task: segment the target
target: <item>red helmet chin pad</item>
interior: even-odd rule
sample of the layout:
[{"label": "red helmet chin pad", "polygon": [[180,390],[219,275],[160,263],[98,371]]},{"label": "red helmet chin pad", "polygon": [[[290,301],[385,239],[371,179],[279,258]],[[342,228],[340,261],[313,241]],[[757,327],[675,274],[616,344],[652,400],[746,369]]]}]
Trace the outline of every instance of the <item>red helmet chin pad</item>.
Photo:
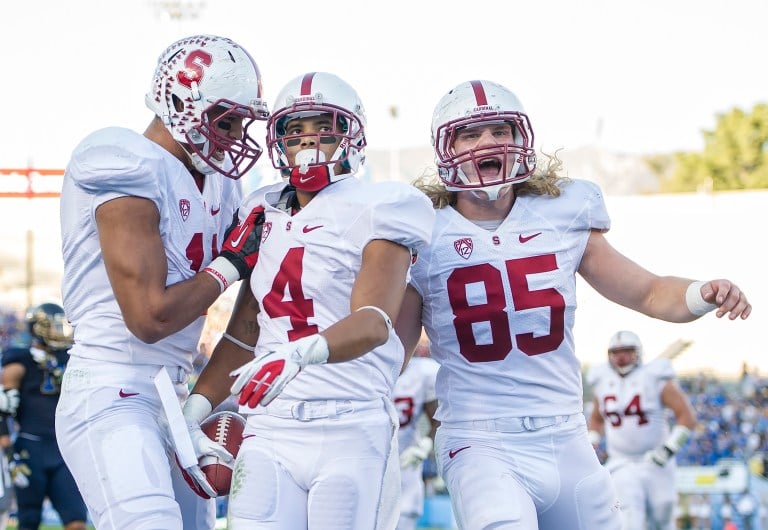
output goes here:
[{"label": "red helmet chin pad", "polygon": [[315,165],[309,167],[305,173],[301,173],[298,167],[292,169],[289,178],[289,183],[297,189],[307,192],[317,192],[331,184],[331,178],[328,165]]}]

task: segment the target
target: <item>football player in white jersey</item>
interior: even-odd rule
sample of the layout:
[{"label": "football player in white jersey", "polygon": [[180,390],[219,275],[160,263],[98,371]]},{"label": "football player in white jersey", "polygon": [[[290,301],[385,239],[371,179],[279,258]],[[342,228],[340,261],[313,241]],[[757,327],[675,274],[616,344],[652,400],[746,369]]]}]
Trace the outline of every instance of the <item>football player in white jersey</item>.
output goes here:
[{"label": "football player in white jersey", "polygon": [[[174,42],[160,55],[145,102],[154,115],[144,134],[111,126],[88,135],[75,149],[66,170],[61,197],[61,223],[64,267],[63,306],[74,328],[74,343],[57,410],[56,429],[59,446],[99,530],[151,529],[178,530],[213,528],[214,500],[204,500],[183,482],[185,478],[206,498],[215,493],[198,467],[198,456],[220,452],[217,443],[191,445],[179,404],[189,394],[186,383],[207,310],[227,285],[247,276],[255,259],[260,228],[252,215],[239,227],[233,219],[243,195],[237,179],[251,167],[262,151],[248,132],[254,121],[268,118],[258,67],[246,50],[228,38],[200,34]],[[185,477],[177,464],[174,452],[187,472]]]},{"label": "football player in white jersey", "polygon": [[[587,381],[594,391],[594,406],[588,422],[590,440],[597,447],[604,432],[608,457],[606,465],[613,477],[620,501],[625,530],[644,530],[648,527],[659,530],[671,530],[675,529],[674,510],[677,499],[675,484],[675,454],[687,440],[695,423],[695,415],[689,400],[677,383],[672,365],[668,359],[658,358],[648,363],[642,363],[643,348],[639,338],[634,332],[622,330],[614,334],[608,342],[608,361],[590,370]],[[675,424],[670,431],[666,416],[666,408],[674,414]]]},{"label": "football player in white jersey", "polygon": [[357,92],[337,75],[313,71],[291,80],[280,92],[267,126],[267,141],[274,165],[287,181],[259,189],[243,200],[242,217],[256,207],[264,208],[265,218],[259,254],[250,282],[251,291],[241,292],[226,332],[200,376],[184,409],[193,437],[198,437],[199,421],[231,392],[239,397],[240,412],[247,416],[245,439],[237,457],[229,503],[230,529],[338,530],[393,529],[397,521],[399,488],[396,411],[391,400],[394,384],[404,362],[403,346],[392,330],[390,319],[396,318],[405,290],[412,258],[429,239],[435,215],[429,200],[411,185],[395,182],[369,183],[354,177],[363,159],[365,144],[365,111]]},{"label": "football player in white jersey", "polygon": [[439,427],[436,437],[436,460],[447,487],[460,529],[473,530],[491,528],[560,530],[564,528],[618,529],[621,525],[616,496],[608,471],[601,466],[588,438],[583,410],[580,365],[574,351],[573,327],[576,305],[576,272],[608,299],[649,316],[675,322],[688,322],[717,307],[717,315],[746,318],[752,309],[743,293],[732,282],[722,279],[705,282],[654,275],[615,250],[603,234],[611,226],[599,187],[592,183],[558,177],[559,160],[553,156],[545,166],[537,165],[533,128],[517,97],[505,87],[489,81],[469,81],[456,86],[439,101],[433,114],[432,133],[440,181],[420,184],[438,209],[432,240],[416,261],[396,329],[408,352],[414,348],[424,325],[434,357],[441,365],[436,385]]},{"label": "football player in white jersey", "polygon": [[[401,482],[400,518],[396,530],[414,530],[423,512],[425,492],[423,477],[423,462],[429,455],[433,448],[433,442],[438,423],[434,418],[437,407],[435,391],[435,382],[439,365],[430,356],[427,344],[420,344],[396,382],[393,396],[393,400],[399,416],[399,425],[398,442],[400,452]],[[418,421],[422,414],[426,415],[430,423],[430,429],[426,436],[419,431]]]}]

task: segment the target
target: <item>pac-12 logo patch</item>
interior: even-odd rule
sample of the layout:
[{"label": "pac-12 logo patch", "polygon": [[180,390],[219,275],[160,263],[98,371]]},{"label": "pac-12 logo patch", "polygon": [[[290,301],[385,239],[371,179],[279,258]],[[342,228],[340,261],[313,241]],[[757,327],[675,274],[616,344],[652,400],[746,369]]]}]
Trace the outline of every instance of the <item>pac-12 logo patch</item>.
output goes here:
[{"label": "pac-12 logo patch", "polygon": [[261,243],[264,243],[269,235],[271,231],[272,227],[272,222],[264,222],[262,229],[261,239]]},{"label": "pac-12 logo patch", "polygon": [[189,199],[179,199],[179,210],[183,221],[187,220],[190,214],[191,207]]},{"label": "pac-12 logo patch", "polygon": [[454,241],[454,247],[456,251],[460,256],[466,260],[470,257],[473,250],[473,243],[471,238],[462,238]]}]

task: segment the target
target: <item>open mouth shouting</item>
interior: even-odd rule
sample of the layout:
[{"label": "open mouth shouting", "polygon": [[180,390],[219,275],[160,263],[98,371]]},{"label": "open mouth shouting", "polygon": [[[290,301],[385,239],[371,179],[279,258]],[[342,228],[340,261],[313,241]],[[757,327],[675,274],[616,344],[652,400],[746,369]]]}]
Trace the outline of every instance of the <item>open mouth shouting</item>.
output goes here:
[{"label": "open mouth shouting", "polygon": [[502,168],[502,161],[495,157],[493,158],[486,158],[479,161],[476,165],[479,175],[478,175],[482,181],[488,181],[497,180],[500,176],[500,172]]}]

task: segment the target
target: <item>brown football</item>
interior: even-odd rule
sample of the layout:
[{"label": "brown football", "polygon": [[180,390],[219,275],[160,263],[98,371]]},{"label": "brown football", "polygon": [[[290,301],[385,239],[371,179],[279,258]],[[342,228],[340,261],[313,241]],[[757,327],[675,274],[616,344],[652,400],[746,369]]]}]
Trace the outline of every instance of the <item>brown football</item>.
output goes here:
[{"label": "brown football", "polygon": [[[213,414],[204,420],[201,426],[202,431],[212,440],[221,445],[236,458],[243,439],[243,432],[245,425],[245,418],[234,412],[224,411]],[[200,467],[208,480],[220,496],[229,495],[233,468],[233,463],[226,464],[216,457],[204,456],[199,461]]]}]

